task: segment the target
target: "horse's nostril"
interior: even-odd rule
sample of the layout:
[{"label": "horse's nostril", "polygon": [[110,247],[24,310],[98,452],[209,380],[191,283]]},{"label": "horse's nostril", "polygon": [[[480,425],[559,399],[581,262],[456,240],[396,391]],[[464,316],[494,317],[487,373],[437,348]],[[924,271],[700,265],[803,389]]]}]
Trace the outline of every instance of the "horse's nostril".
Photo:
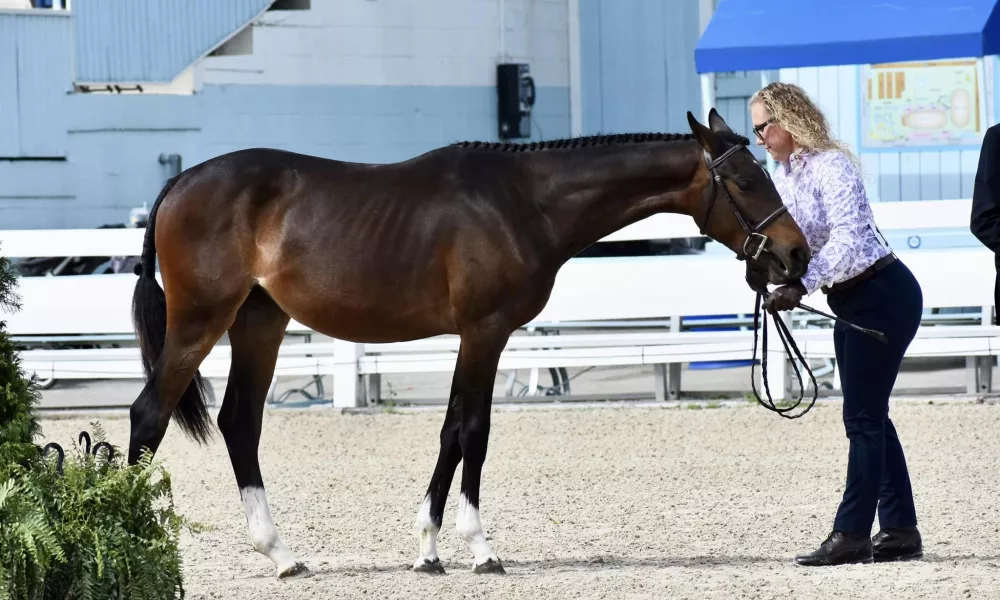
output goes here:
[{"label": "horse's nostril", "polygon": [[797,275],[804,273],[808,264],[808,254],[804,249],[796,247],[790,250],[789,255],[792,264],[788,265],[790,271]]}]

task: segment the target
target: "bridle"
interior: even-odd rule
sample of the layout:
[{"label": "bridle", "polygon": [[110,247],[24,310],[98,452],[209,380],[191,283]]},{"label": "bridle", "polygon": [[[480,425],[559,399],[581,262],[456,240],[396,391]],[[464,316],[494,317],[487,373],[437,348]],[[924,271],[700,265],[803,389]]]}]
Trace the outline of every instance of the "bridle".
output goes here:
[{"label": "bridle", "polygon": [[[796,403],[784,407],[776,406],[771,396],[767,374],[768,342],[767,312],[763,313],[763,345],[761,356],[764,389],[768,401],[762,399],[757,389],[755,368],[757,363],[758,333],[761,327],[761,302],[768,294],[765,284],[753,281],[751,261],[756,262],[762,253],[771,251],[768,247],[770,239],[762,231],[788,210],[784,204],[753,227],[740,210],[722,176],[717,169],[725,160],[742,149],[750,152],[744,143],[730,147],[714,161],[706,150],[705,157],[706,164],[713,178],[705,212],[699,224],[700,233],[706,236],[705,229],[717,195],[717,186],[721,185],[725,191],[737,218],[747,235],[737,259],[747,261],[747,282],[756,293],[753,330],[754,335],[751,370],[751,387],[755,398],[759,404],[782,417],[790,419],[800,418],[811,409],[817,400],[818,390],[814,375],[794,341],[788,328],[782,319],[774,319],[777,330],[787,355],[791,360],[793,352],[798,361],[791,361],[801,392]],[[809,405],[798,414],[789,414],[801,404],[806,391],[798,363],[804,366],[813,384],[813,396]],[[756,240],[756,248],[751,246]],[[767,175],[767,170],[761,167]]]},{"label": "bridle", "polygon": [[[740,252],[736,255],[738,260],[750,259],[756,261],[764,251],[770,252],[768,246],[770,238],[761,232],[779,217],[786,212],[787,208],[784,204],[755,226],[752,226],[742,213],[724,180],[717,168],[731,156],[742,149],[750,152],[745,144],[739,144],[731,147],[713,161],[707,151],[705,151],[705,162],[712,176],[712,183],[707,201],[707,205],[704,215],[698,224],[701,235],[706,235],[705,228],[714,205],[717,194],[716,189],[719,184],[725,190],[736,216],[747,235]],[[752,244],[756,240],[756,248],[751,252]],[[757,163],[757,159],[751,154],[752,159]]]}]

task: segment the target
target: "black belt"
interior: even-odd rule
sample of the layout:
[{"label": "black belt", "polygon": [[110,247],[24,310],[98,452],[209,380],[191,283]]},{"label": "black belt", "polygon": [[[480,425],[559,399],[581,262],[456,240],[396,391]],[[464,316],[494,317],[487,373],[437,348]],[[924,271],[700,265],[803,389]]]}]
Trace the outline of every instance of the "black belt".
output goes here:
[{"label": "black belt", "polygon": [[844,291],[851,288],[864,281],[872,277],[877,273],[897,260],[897,258],[894,253],[890,253],[877,261],[861,273],[847,280],[828,286],[821,287],[823,293],[828,294]]}]

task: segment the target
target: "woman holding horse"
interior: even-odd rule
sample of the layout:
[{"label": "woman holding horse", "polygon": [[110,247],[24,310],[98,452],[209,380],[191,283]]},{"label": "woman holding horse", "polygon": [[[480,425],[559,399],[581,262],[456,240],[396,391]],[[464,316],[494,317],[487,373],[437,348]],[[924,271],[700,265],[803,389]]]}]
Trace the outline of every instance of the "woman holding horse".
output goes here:
[{"label": "woman holding horse", "polygon": [[[830,534],[815,552],[795,557],[798,564],[812,566],[920,558],[922,543],[903,449],[888,413],[889,399],[905,352],[919,326],[923,305],[921,287],[911,272],[895,255],[875,224],[855,157],[844,145],[832,138],[824,115],[799,86],[775,82],[758,91],[749,101],[756,139],[778,163],[774,179],[779,194],[809,242],[813,257],[801,281],[776,288],[764,305],[772,312],[796,308],[802,297],[821,289],[837,317],[886,333],[888,344],[883,344],[838,322],[834,329],[835,350],[843,391],[843,419],[850,446],[845,490]],[[881,531],[869,539],[877,511]]]}]

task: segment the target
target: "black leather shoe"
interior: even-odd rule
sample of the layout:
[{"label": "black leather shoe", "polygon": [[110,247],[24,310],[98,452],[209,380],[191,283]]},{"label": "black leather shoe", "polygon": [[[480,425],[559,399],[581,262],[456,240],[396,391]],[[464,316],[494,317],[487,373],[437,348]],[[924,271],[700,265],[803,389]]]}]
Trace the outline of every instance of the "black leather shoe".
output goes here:
[{"label": "black leather shoe", "polygon": [[884,562],[914,560],[923,556],[921,535],[916,527],[905,527],[903,528],[893,528],[880,530],[872,539],[873,555],[875,562]]},{"label": "black leather shoe", "polygon": [[803,566],[831,566],[844,564],[873,563],[872,541],[866,536],[849,533],[833,531],[817,550],[809,554],[796,556],[796,563]]}]

